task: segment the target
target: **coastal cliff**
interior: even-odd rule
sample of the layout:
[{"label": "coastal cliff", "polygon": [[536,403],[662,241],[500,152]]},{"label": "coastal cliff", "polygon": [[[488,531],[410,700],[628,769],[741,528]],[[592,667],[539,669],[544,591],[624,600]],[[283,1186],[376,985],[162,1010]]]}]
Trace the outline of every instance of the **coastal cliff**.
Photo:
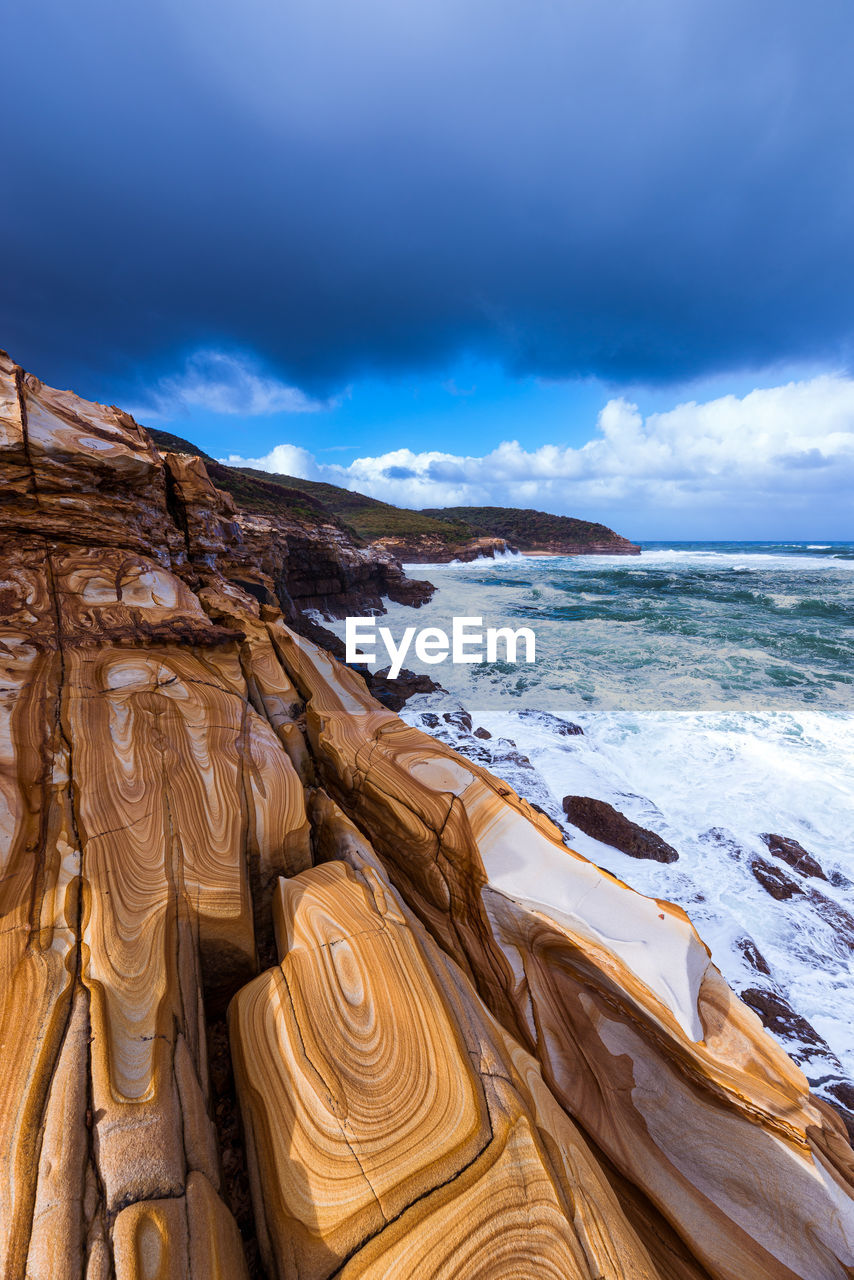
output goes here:
[{"label": "coastal cliff", "polygon": [[215,460],[184,438],[153,429],[148,433],[162,452],[187,453],[202,458],[215,485],[233,496],[239,510],[261,511],[274,516],[282,505],[292,514],[299,510],[305,522],[333,526],[358,546],[366,547],[408,563],[444,563],[493,557],[511,551],[555,555],[638,555],[641,548],[603,524],[536,510],[498,507],[469,507],[410,510],[328,483],[227,465]]},{"label": "coastal cliff", "polygon": [[488,771],[402,721],[372,697],[361,677],[296,630],[300,607],[363,611],[383,594],[425,598],[392,559],[353,546],[333,521],[318,540],[298,514],[248,512],[215,485],[202,458],[158,448],[128,414],[49,389],[0,356],[3,726],[0,999],[0,1274],[4,1280],[199,1280],[368,1278],[659,1280],[844,1280],[854,1269],[854,1156],[841,1121],[723,980],[682,909],[641,895],[567,848],[555,826]]},{"label": "coastal cliff", "polygon": [[376,548],[391,555],[399,561],[414,564],[435,564],[453,561],[469,562],[481,558],[489,559],[516,550],[503,538],[487,536],[467,538],[458,542],[449,542],[434,534],[423,533],[419,534],[393,536],[377,539],[372,545]]}]

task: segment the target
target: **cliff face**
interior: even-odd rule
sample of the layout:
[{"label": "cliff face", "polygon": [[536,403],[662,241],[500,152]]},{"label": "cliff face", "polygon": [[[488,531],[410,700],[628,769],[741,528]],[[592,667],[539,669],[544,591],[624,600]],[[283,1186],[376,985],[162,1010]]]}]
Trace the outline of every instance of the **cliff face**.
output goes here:
[{"label": "cliff face", "polygon": [[383,537],[373,542],[372,546],[402,562],[414,564],[432,564],[448,563],[454,560],[469,562],[479,558],[494,558],[514,549],[503,538],[491,537],[473,537],[451,542],[430,534]]},{"label": "cliff face", "polygon": [[370,697],[361,678],[285,624],[299,582],[308,598],[342,597],[360,584],[337,567],[322,590],[289,531],[240,517],[212,485],[200,460],[159,454],[130,417],[43,387],[4,359],[0,365],[0,466],[2,470],[2,872],[0,876],[0,1274],[7,1280],[237,1280],[241,1277],[578,1278],[582,1280],[843,1280],[854,1268],[853,1154],[837,1116],[810,1095],[804,1077],[725,985],[683,911],[640,896],[565,847],[553,826],[489,773],[402,722]]},{"label": "cliff face", "polygon": [[[167,506],[184,538],[186,556],[226,574],[262,603],[273,603],[294,620],[302,610],[312,608],[332,617],[383,609],[382,597],[417,607],[430,598],[434,589],[430,583],[409,580],[390,551],[357,545],[346,529],[323,505],[304,494],[233,470],[193,452],[174,452],[165,448],[166,442],[186,443],[163,433],[155,433],[161,446],[162,465],[157,474],[158,493],[165,486]],[[150,435],[133,423],[132,427],[150,443]],[[233,493],[221,488],[213,481],[230,483]]]}]

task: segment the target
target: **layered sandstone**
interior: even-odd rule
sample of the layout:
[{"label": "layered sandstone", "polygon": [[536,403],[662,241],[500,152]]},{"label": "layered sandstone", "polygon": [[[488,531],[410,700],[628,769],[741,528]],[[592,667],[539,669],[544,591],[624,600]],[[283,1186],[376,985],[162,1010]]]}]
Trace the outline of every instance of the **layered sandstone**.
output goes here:
[{"label": "layered sandstone", "polygon": [[[287,1277],[578,1277],[584,1280],[843,1280],[854,1268],[853,1155],[840,1122],[722,979],[682,910],[641,896],[565,847],[555,828],[495,777],[404,723],[370,696],[362,679],[292,628],[294,567],[285,531],[258,528],[213,486],[202,460],[158,451],[128,415],[51,390],[0,358],[2,777],[0,904],[0,1276],[7,1280]],[[243,1135],[241,1154],[211,1085],[222,1069],[211,1050],[226,1008]]]}]

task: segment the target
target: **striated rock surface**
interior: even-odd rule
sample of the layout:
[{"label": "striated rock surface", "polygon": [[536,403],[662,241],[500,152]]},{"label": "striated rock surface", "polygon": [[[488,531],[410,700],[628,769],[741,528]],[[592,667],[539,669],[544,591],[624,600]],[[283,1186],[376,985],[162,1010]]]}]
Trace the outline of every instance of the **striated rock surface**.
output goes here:
[{"label": "striated rock surface", "polygon": [[[842,1123],[719,975],[686,915],[671,904],[642,897],[565,847],[554,825],[484,769],[400,721],[349,668],[288,625],[296,599],[338,600],[372,583],[340,568],[320,587],[293,531],[249,517],[214,485],[202,459],[159,451],[128,415],[49,389],[0,357],[0,659],[2,663],[0,939],[0,1276],[8,1280],[239,1280],[244,1277],[576,1277],[593,1280],[842,1280],[854,1270],[853,1155]],[[236,1097],[224,1062],[226,1006]],[[786,1011],[751,991],[769,1022]]]},{"label": "striated rock surface", "polygon": [[524,1275],[652,1277],[657,1273],[579,1132],[546,1089],[538,1065],[489,1016],[456,965],[439,949],[394,891],[368,841],[321,795],[314,804],[319,855],[331,860],[280,885],[275,922],[282,965],[243,989],[231,1006],[231,1027],[242,1096],[246,1097],[253,1189],[268,1268],[276,1277],[371,1276],[507,1276]]},{"label": "striated rock surface", "polygon": [[[355,675],[335,664],[306,641],[293,639],[282,651],[296,683],[307,697],[307,730],[323,782],[371,839],[401,895],[470,979],[482,1000],[517,1041],[539,1058],[549,1087],[607,1160],[627,1215],[660,1268],[672,1267],[676,1246],[666,1226],[688,1247],[675,1274],[735,1277],[842,1276],[850,1264],[852,1159],[840,1120],[812,1097],[802,1073],[764,1032],[758,1019],[726,986],[682,910],[640,896],[564,847],[552,825],[482,769],[376,707]],[[812,1222],[810,1243],[803,1248],[790,1228],[793,1217],[804,1223],[805,1211]]]}]

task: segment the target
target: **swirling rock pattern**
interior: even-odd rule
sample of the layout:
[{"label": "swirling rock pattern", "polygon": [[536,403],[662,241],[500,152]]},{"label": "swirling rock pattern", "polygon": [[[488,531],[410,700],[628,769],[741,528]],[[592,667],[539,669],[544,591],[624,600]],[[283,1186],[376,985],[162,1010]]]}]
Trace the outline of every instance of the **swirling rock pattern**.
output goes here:
[{"label": "swirling rock pattern", "polygon": [[[307,728],[322,780],[371,838],[406,902],[471,978],[486,1004],[520,1043],[537,1054],[553,1092],[584,1129],[634,1191],[625,1198],[626,1211],[642,1235],[660,1214],[710,1275],[723,1278],[842,1278],[854,1264],[854,1165],[840,1120],[811,1095],[803,1075],[726,985],[683,911],[671,904],[644,898],[565,847],[550,822],[483,770],[387,713],[367,695],[359,678],[302,638],[280,642],[280,651],[307,703]],[[666,1254],[649,1242],[660,1266]]]},{"label": "swirling rock pattern", "polygon": [[[534,1062],[490,1018],[453,962],[443,955],[395,894],[368,844],[327,799],[318,798],[314,811],[320,840],[348,859],[330,861],[279,885],[275,911],[282,965],[244,988],[231,1005],[232,1034],[252,1149],[256,1211],[263,1220],[268,1268],[275,1277],[307,1277],[348,1276],[471,1276],[651,1277],[657,1274],[572,1124],[547,1092]],[[608,1224],[602,1234],[588,1228],[597,1219]]]},{"label": "swirling rock pattern", "polygon": [[[332,539],[313,568],[310,534],[242,511],[214,486],[202,461],[160,452],[128,415],[45,387],[0,354],[0,1144],[0,1280],[240,1280],[289,1277],[577,1277],[584,1280],[841,1280],[854,1274],[853,1154],[836,1115],[810,1096],[804,1077],[724,984],[686,915],[673,905],[644,898],[565,847],[551,824],[497,779],[401,721],[369,696],[362,679],[290,629],[292,586],[301,600],[349,599],[359,582],[371,594],[400,568]],[[244,1186],[235,1115],[216,1051],[227,1006],[249,1184]]]}]

